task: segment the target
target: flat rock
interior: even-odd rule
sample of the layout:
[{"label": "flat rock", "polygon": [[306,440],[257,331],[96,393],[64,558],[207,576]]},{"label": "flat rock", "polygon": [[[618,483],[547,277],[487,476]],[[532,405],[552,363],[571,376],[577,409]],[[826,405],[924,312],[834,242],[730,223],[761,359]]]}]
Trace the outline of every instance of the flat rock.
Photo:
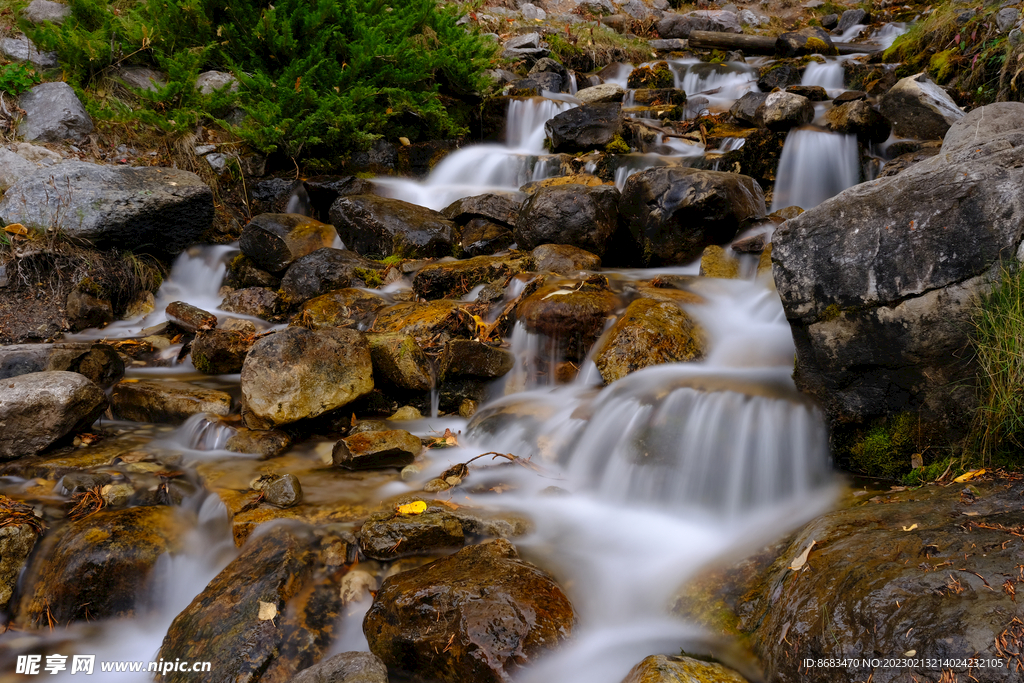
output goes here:
[{"label": "flat rock", "polygon": [[108,388],[120,380],[124,374],[124,362],[111,345],[99,343],[79,342],[55,342],[57,343],[9,345],[0,347],[0,380],[36,372],[55,371],[65,371],[76,372],[84,376],[102,388]]},{"label": "flat rock", "polygon": [[104,166],[78,161],[68,161],[53,167],[37,169],[12,185],[0,200],[0,222],[21,223],[28,227],[43,230],[57,226],[69,237],[88,240],[98,247],[145,251],[162,255],[177,254],[196,243],[212,225],[214,211],[212,191],[197,175],[177,169],[150,167],[124,167]]},{"label": "flat rock", "polygon": [[315,329],[330,327],[344,327],[362,329],[369,327],[380,310],[388,305],[388,301],[380,296],[355,287],[340,289],[309,299],[302,303],[292,320],[292,324]]},{"label": "flat rock", "polygon": [[488,379],[493,379],[506,375],[512,368],[516,359],[510,351],[477,341],[465,339],[459,339],[446,342],[438,363],[438,373],[442,381],[454,377],[474,377]]},{"label": "flat rock", "polygon": [[380,311],[371,329],[374,332],[390,332],[408,334],[425,341],[433,339],[442,342],[454,337],[471,337],[475,331],[475,324],[470,314],[464,310],[464,303],[446,300],[438,300],[429,302],[410,302],[396,304],[385,308]]},{"label": "flat rock", "polygon": [[34,455],[42,451],[69,434],[86,429],[99,417],[107,406],[107,398],[99,387],[81,374],[64,371],[47,371],[30,373],[0,380],[0,459],[5,460]]},{"label": "flat rock", "polygon": [[154,380],[123,380],[114,387],[111,399],[113,413],[123,419],[140,422],[168,423],[177,424],[196,414],[205,413],[227,417],[231,408],[231,396],[225,392],[203,388],[186,382]]},{"label": "flat rock", "polygon": [[520,273],[533,270],[535,262],[528,252],[514,251],[506,255],[496,256],[479,256],[468,259],[428,264],[417,272],[412,282],[414,294],[425,299],[456,299],[465,296],[473,287],[499,279],[507,279]]},{"label": "flat rock", "polygon": [[581,248],[566,244],[542,244],[531,251],[537,270],[542,272],[546,271],[564,275],[576,275],[583,271],[590,271],[597,270],[601,265],[601,258],[597,255]]},{"label": "flat rock", "polygon": [[407,515],[391,511],[374,514],[365,521],[359,532],[360,548],[367,557],[380,560],[391,560],[405,556],[462,547],[466,541],[461,521],[436,502],[421,514]]},{"label": "flat rock", "polygon": [[622,683],[692,683],[704,681],[716,683],[748,683],[747,679],[738,673],[719,663],[704,661],[685,656],[650,655],[632,668]]},{"label": "flat rock", "polygon": [[337,442],[333,450],[333,464],[348,469],[377,469],[391,467],[404,467],[412,463],[416,456],[423,448],[419,438],[404,430],[377,431],[363,432],[344,438]]}]

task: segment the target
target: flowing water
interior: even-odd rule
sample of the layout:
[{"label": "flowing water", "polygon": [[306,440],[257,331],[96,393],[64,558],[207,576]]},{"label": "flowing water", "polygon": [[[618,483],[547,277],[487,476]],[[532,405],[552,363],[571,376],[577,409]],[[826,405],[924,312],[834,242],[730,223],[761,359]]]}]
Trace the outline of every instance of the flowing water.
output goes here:
[{"label": "flowing water", "polygon": [[[604,389],[592,358],[585,360],[574,383],[555,385],[555,367],[562,361],[549,341],[517,325],[509,341],[517,363],[511,374],[491,387],[493,398],[470,421],[448,416],[404,424],[420,436],[449,428],[462,434],[459,447],[432,452],[417,481],[373,481],[357,494],[369,501],[419,489],[425,480],[480,453],[495,451],[526,457],[537,468],[473,470],[474,484],[501,483],[506,492],[474,495],[471,504],[518,511],[532,518],[536,530],[513,541],[524,556],[554,574],[570,595],[580,620],[575,639],[522,676],[527,682],[616,683],[645,655],[680,651],[711,653],[756,679],[749,657],[734,643],[711,637],[669,609],[680,586],[707,566],[743,556],[825,510],[836,495],[821,412],[797,392],[791,378],[794,348],[778,295],[759,281],[692,278],[692,289],[704,302],[685,306],[706,332],[709,352],[703,362],[657,366],[638,371]],[[169,622],[235,554],[226,508],[214,494],[200,493],[181,507],[193,538],[186,553],[160,561],[158,590],[149,609],[134,619],[59,629],[51,634],[5,636],[7,645],[15,648],[15,638],[40,638],[109,660],[154,658]],[[456,198],[494,190],[516,190],[523,182],[559,172],[543,153],[543,122],[575,105],[562,99],[537,98],[511,102],[504,144],[473,145],[449,155],[424,181],[387,178],[376,181],[390,195],[439,210]],[[855,138],[803,127],[788,134],[778,171],[773,209],[796,204],[807,209],[859,181],[858,148]],[[183,299],[220,315],[218,289],[233,247],[203,247],[182,254],[159,293],[154,314],[81,335],[86,338],[131,337],[162,320],[168,302]],[[150,449],[183,454],[185,465],[211,461],[237,468],[240,482],[255,472],[252,459],[222,450],[232,426],[201,415],[151,441]],[[720,111],[756,85],[756,70],[745,64],[710,65],[680,60],[671,64],[678,86]],[[629,155],[615,175],[620,188],[630,174],[660,163],[688,164],[706,154],[702,146],[668,137],[659,141],[660,154]],[[224,384],[237,393],[238,377],[201,378],[187,363],[175,368],[132,368],[128,377],[163,376]],[[350,606],[334,651],[367,647],[358,626],[369,601]],[[617,291],[659,274],[696,276],[696,265],[660,270],[605,271]],[[842,68],[837,60],[807,70],[804,82],[841,89]],[[311,496],[342,496],[338,482],[302,481]],[[330,443],[307,443],[286,457],[313,463]],[[724,140],[717,154],[739,148],[743,140]],[[109,675],[109,680],[148,680],[145,675]]]}]

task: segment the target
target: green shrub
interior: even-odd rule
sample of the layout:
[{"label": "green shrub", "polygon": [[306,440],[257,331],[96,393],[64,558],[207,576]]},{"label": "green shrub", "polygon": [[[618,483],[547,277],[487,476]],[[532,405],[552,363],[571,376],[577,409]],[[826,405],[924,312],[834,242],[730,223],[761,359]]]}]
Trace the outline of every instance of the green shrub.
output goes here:
[{"label": "green shrub", "polygon": [[17,96],[34,85],[40,82],[40,78],[28,64],[22,63],[12,63],[0,67],[0,91],[6,92],[12,95]]},{"label": "green shrub", "polygon": [[916,446],[916,419],[912,413],[904,412],[891,417],[872,427],[858,440],[854,442],[850,449],[850,460],[851,468],[872,476],[894,479],[910,470],[911,458]]},{"label": "green shrub", "polygon": [[[151,65],[168,73],[168,85],[153,92],[136,92],[148,114],[142,120],[168,129],[192,126],[201,116],[222,120],[237,103],[249,116],[237,131],[242,138],[264,152],[280,151],[290,156],[329,156],[364,148],[381,136],[417,139],[460,135],[466,131],[465,109],[453,107],[455,98],[479,91],[486,83],[482,74],[496,53],[495,44],[456,25],[455,8],[439,7],[434,0],[277,0],[273,3],[251,0],[142,0],[126,9],[106,0],[71,0],[72,15],[62,26],[25,27],[43,49],[56,49],[69,67],[67,80],[91,100],[91,107],[103,117],[135,116],[88,91],[117,65]],[[230,70],[242,85],[236,95],[224,90],[206,97],[193,90],[197,74],[208,69]]]}]

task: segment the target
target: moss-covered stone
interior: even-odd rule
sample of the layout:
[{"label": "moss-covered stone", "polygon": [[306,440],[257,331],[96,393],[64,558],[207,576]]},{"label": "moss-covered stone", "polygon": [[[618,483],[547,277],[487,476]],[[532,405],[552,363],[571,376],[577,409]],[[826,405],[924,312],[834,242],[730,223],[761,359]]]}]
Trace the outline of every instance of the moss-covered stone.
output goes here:
[{"label": "moss-covered stone", "polygon": [[413,290],[417,296],[427,299],[455,299],[463,297],[475,286],[494,281],[500,278],[506,279],[519,273],[532,270],[536,265],[530,253],[515,251],[506,255],[498,256],[480,256],[458,261],[448,261],[430,264],[419,270],[413,280]]},{"label": "moss-covered stone", "polygon": [[738,259],[724,247],[717,245],[710,245],[704,249],[701,256],[699,274],[705,277],[728,279],[738,279],[740,272]]},{"label": "moss-covered stone", "polygon": [[632,89],[646,88],[651,89],[670,89],[674,87],[675,78],[667,62],[662,61],[649,65],[644,65],[636,68],[628,75],[627,86]]}]

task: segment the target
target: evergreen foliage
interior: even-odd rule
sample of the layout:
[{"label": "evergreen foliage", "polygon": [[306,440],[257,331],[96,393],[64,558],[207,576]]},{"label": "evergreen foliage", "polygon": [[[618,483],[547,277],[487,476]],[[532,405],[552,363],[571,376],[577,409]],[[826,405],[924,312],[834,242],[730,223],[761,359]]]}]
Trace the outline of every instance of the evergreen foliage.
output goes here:
[{"label": "evergreen foliage", "polygon": [[[167,129],[191,127],[200,116],[221,120],[238,104],[249,116],[236,132],[263,152],[280,151],[290,156],[328,156],[363,148],[382,135],[420,139],[460,135],[466,131],[465,111],[455,106],[455,97],[468,95],[487,86],[482,73],[495,55],[497,45],[456,25],[455,9],[436,5],[436,0],[217,0],[142,0],[125,7],[120,0],[71,0],[72,15],[62,26],[24,27],[41,48],[57,50],[69,69],[65,78],[85,97],[93,113],[103,118],[139,118]],[[116,105],[89,92],[118,66],[150,65],[168,73],[168,85],[153,92],[137,91],[147,113],[118,111]],[[213,69],[231,71],[241,84],[237,94],[224,89],[207,97],[193,90],[199,72]]]}]

